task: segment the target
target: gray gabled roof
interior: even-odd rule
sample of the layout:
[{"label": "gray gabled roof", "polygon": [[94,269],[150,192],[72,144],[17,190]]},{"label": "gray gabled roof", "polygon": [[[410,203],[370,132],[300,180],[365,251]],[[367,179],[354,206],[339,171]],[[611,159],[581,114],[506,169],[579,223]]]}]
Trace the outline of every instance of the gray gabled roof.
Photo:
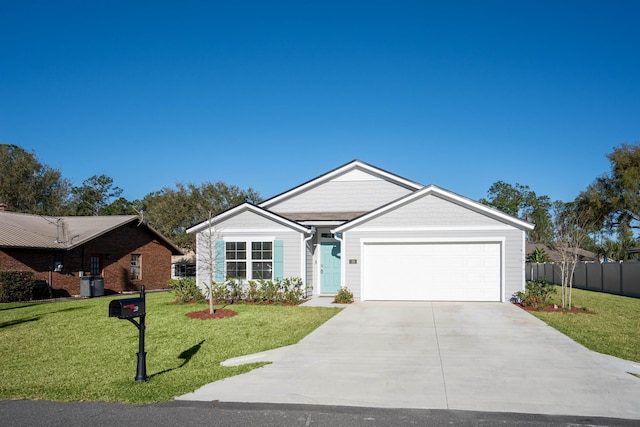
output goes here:
[{"label": "gray gabled roof", "polygon": [[[76,247],[129,223],[140,220],[136,215],[110,216],[74,216],[56,217],[26,214],[2,211],[0,215],[0,247],[11,248],[46,249],[68,250]],[[182,254],[181,250],[158,232],[146,224],[142,224],[171,248],[175,254]]]},{"label": "gray gabled roof", "polygon": [[268,199],[258,204],[260,208],[268,209],[277,203],[283,200],[297,195],[313,187],[325,182],[329,181],[337,176],[353,170],[359,169],[369,174],[378,176],[405,188],[415,191],[423,187],[423,185],[376,167],[365,162],[356,159],[304,183],[285,192]]},{"label": "gray gabled roof", "polygon": [[351,220],[333,229],[333,232],[340,233],[399,207],[407,203],[430,194],[436,195],[457,204],[471,209],[482,214],[499,220],[523,230],[534,230],[533,224],[512,216],[493,208],[454,193],[434,185],[428,185],[428,186],[400,198],[395,201]]},{"label": "gray gabled roof", "polygon": [[262,216],[302,233],[309,233],[310,229],[296,222],[285,217],[252,204],[248,202],[243,203],[218,214],[212,218],[196,225],[186,230],[187,233],[197,233],[206,229],[214,226],[218,223],[245,211],[249,211]]}]

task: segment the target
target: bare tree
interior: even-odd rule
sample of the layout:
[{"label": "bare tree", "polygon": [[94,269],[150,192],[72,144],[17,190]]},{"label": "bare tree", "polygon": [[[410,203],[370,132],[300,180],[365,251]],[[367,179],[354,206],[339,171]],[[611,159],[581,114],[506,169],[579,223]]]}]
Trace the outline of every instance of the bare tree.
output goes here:
[{"label": "bare tree", "polygon": [[556,202],[554,206],[554,233],[555,237],[554,246],[560,256],[561,288],[562,303],[562,308],[568,307],[570,310],[572,306],[572,296],[573,278],[575,270],[580,258],[579,253],[589,239],[586,216],[571,203]]},{"label": "bare tree", "polygon": [[209,227],[197,234],[196,240],[197,264],[197,278],[206,288],[208,294],[210,314],[216,313],[213,302],[214,296],[214,287],[216,283],[215,279],[217,270],[221,268],[224,269],[223,265],[216,261],[216,243],[218,235],[218,230],[211,226],[211,221],[214,215],[211,210],[208,215],[208,221]]}]

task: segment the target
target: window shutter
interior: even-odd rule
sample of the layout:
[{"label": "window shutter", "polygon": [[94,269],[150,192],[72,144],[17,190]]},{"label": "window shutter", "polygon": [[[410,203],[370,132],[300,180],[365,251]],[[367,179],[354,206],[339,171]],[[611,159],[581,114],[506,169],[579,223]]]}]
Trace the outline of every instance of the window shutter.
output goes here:
[{"label": "window shutter", "polygon": [[274,279],[283,279],[284,274],[283,267],[283,240],[274,240],[273,263],[273,275]]},{"label": "window shutter", "polygon": [[216,240],[214,243],[214,279],[216,282],[220,282],[224,281],[225,277],[225,244],[224,240]]}]

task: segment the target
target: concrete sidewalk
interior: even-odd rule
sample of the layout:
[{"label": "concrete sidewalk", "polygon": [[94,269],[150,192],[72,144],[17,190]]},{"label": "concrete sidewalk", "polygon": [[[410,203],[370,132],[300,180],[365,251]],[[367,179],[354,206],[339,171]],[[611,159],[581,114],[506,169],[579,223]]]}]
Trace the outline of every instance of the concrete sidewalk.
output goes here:
[{"label": "concrete sidewalk", "polygon": [[245,374],[206,385],[192,393],[180,396],[178,400],[312,404],[391,408],[448,409],[481,411],[593,416],[640,419],[640,379],[627,372],[640,373],[639,365],[589,351],[519,308],[508,303],[388,302],[354,303],[295,345],[227,361],[228,365],[264,360],[274,363]]}]

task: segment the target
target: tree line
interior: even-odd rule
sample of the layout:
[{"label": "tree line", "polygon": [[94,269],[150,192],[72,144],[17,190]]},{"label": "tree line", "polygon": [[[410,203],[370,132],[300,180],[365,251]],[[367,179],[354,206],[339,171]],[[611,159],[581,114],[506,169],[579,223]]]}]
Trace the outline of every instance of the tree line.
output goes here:
[{"label": "tree line", "polygon": [[[143,209],[145,221],[182,248],[194,250],[195,236],[185,234],[186,229],[246,200],[256,204],[262,200],[260,194],[252,188],[244,189],[223,182],[181,183],[149,193],[140,200],[128,200],[122,197],[123,190],[115,185],[113,178],[103,175],[90,176],[77,187],[58,170],[41,163],[34,152],[28,152],[16,145],[0,144],[0,203],[5,203],[11,211],[52,216],[83,215],[109,215],[140,214]],[[640,228],[640,144],[622,144],[607,155],[612,169],[600,175],[571,202],[553,201],[546,195],[538,195],[527,185],[498,181],[493,184],[480,202],[535,224],[535,229],[527,236],[530,241],[552,245],[568,237],[573,245],[616,260],[626,259],[626,249],[639,245],[633,232]]]},{"label": "tree line", "polygon": [[195,250],[195,236],[185,233],[188,228],[204,221],[209,217],[245,201],[257,203],[262,200],[260,194],[252,188],[244,189],[221,182],[205,182],[199,185],[178,183],[172,188],[166,187],[148,194],[140,200],[128,200],[122,197],[123,190],[116,186],[113,179],[105,175],[94,175],[84,180],[81,184],[76,186],[56,169],[41,163],[34,152],[29,152],[16,145],[0,144],[0,203],[6,204],[9,210],[24,213],[53,216],[97,215],[118,215],[143,214],[146,222],[181,248]]},{"label": "tree line", "polygon": [[591,251],[604,258],[615,260],[629,260],[627,250],[640,245],[634,231],[640,229],[640,144],[623,144],[616,147],[607,155],[612,169],[599,176],[573,200],[568,202],[552,201],[547,195],[538,195],[526,185],[517,184],[513,185],[500,181],[493,184],[489,189],[487,198],[479,200],[483,203],[515,216],[533,223],[537,227],[527,236],[530,241],[556,246],[562,243]]}]

